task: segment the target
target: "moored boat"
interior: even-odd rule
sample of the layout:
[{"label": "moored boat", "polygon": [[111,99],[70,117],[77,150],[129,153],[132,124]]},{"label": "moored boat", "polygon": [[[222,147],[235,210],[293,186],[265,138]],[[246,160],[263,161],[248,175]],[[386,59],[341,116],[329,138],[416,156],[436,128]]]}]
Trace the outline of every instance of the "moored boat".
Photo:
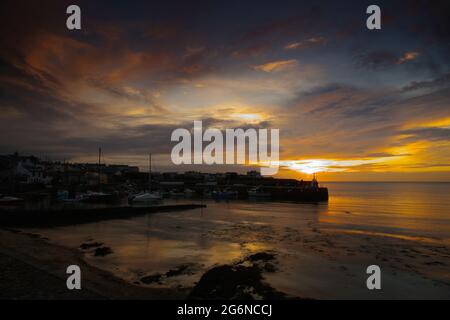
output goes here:
[{"label": "moored boat", "polygon": [[149,163],[148,184],[148,191],[144,191],[138,194],[130,196],[129,198],[129,202],[132,203],[150,203],[162,201],[163,197],[161,193],[157,191],[152,191],[151,171],[152,167],[152,156],[153,155],[149,154]]},{"label": "moored boat", "polygon": [[143,192],[136,195],[132,196],[129,200],[134,203],[139,203],[152,202],[162,200],[162,195],[158,192]]},{"label": "moored boat", "polygon": [[248,193],[249,198],[256,198],[260,199],[265,198],[263,199],[268,199],[272,197],[272,194],[269,192],[264,191],[261,187],[256,187],[249,190]]},{"label": "moored boat", "polygon": [[0,196],[0,205],[15,205],[20,204],[24,202],[24,199],[16,197],[10,196]]},{"label": "moored boat", "polygon": [[212,194],[212,198],[216,200],[230,200],[237,199],[238,195],[238,193],[237,191],[229,190],[224,190],[222,191],[213,191]]}]

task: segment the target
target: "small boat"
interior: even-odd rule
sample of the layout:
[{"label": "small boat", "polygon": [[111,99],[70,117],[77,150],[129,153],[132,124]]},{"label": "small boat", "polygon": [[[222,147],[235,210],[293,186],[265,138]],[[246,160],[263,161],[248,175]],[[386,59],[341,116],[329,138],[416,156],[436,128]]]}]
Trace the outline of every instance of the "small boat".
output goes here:
[{"label": "small boat", "polygon": [[84,193],[78,193],[75,197],[71,198],[66,190],[57,192],[57,200],[66,203],[102,203],[111,202],[117,200],[117,195],[108,193],[88,191]]},{"label": "small boat", "polygon": [[0,196],[0,205],[11,205],[20,204],[24,202],[24,199],[16,197],[10,196]]},{"label": "small boat", "polygon": [[130,200],[131,202],[136,203],[154,202],[157,201],[162,200],[162,195],[158,192],[143,192],[141,193],[140,193],[131,197]]},{"label": "small boat", "polygon": [[271,198],[272,196],[270,192],[264,192],[261,187],[256,187],[249,190],[248,193],[249,198],[256,198],[260,199],[265,198],[263,199]]},{"label": "small boat", "polygon": [[148,191],[145,191],[135,195],[133,195],[129,198],[129,202],[132,203],[151,203],[160,201],[164,198],[163,197],[161,193],[157,191],[150,191],[152,190],[151,185],[151,171],[152,165],[151,158],[152,160],[152,156],[150,153],[149,158],[149,163],[148,184]]},{"label": "small boat", "polygon": [[108,193],[100,192],[95,192],[89,191],[81,195],[79,200],[80,202],[91,203],[96,203],[107,202],[112,201],[116,199],[116,196],[112,194]]},{"label": "small boat", "polygon": [[185,196],[185,193],[183,192],[174,191],[170,191],[170,197],[175,198],[180,198]]},{"label": "small boat", "polygon": [[229,200],[236,199],[238,196],[238,192],[236,191],[229,190],[225,190],[223,191],[213,191],[212,194],[212,198],[216,200]]}]

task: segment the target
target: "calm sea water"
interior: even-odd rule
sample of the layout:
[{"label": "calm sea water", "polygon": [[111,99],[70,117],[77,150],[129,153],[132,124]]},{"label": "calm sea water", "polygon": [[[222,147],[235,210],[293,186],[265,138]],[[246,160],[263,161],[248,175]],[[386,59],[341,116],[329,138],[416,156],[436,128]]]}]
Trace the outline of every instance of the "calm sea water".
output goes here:
[{"label": "calm sea water", "polygon": [[[206,202],[207,208],[181,212],[161,213],[121,220],[105,221],[91,224],[35,231],[45,235],[55,242],[74,248],[87,241],[99,241],[112,248],[113,254],[103,257],[94,257],[91,251],[85,254],[86,261],[137,284],[142,277],[174,270],[181,265],[189,266],[187,272],[149,286],[182,287],[192,287],[208,269],[221,264],[231,264],[252,253],[270,251],[277,254],[277,272],[265,275],[265,280],[277,289],[295,296],[322,298],[450,298],[450,276],[448,270],[450,263],[450,183],[326,183],[330,193],[329,203],[309,204],[239,201],[232,202]],[[382,265],[384,284],[382,293],[367,290],[365,268],[371,264]],[[196,201],[178,200],[185,203]]]},{"label": "calm sea water", "polygon": [[321,222],[334,225],[338,228],[345,228],[363,231],[377,231],[394,235],[402,235],[424,237],[433,237],[450,240],[450,183],[326,183],[331,195],[327,211],[322,217]]}]

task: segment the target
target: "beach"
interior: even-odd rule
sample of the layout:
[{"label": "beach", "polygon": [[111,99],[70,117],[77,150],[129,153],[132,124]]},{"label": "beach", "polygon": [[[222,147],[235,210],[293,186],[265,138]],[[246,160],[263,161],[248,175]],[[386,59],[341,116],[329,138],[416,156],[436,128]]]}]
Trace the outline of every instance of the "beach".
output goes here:
[{"label": "beach", "polygon": [[[8,230],[0,229],[1,244],[0,249],[0,267],[2,271],[0,278],[0,299],[119,299],[174,299],[184,297],[178,292],[171,290],[144,288],[132,285],[116,277],[110,273],[99,269],[83,261],[82,254],[76,250],[50,243],[39,235],[15,230]],[[67,266],[72,264],[79,265],[82,270],[82,279],[83,283],[82,290],[68,290],[66,286],[67,275],[66,270]]]},{"label": "beach", "polygon": [[[5,297],[22,298],[19,287],[34,298],[133,299],[330,299],[450,299],[450,261],[448,200],[440,195],[450,188],[448,184],[329,184],[333,194],[328,203],[286,203],[241,201],[219,202],[205,202],[206,207],[183,211],[153,213],[124,219],[46,228],[21,228],[1,231],[2,239],[0,249],[2,264],[9,265],[11,261],[19,267],[10,270],[6,281],[2,281],[2,293]],[[70,293],[65,287],[65,268],[70,264],[79,264],[82,270],[83,291]],[[366,284],[366,268],[371,265],[379,265],[382,272],[382,290],[368,290]],[[39,282],[49,277],[53,278],[42,286],[29,284],[26,279],[32,278]],[[45,295],[38,289],[43,287],[49,289]]]}]

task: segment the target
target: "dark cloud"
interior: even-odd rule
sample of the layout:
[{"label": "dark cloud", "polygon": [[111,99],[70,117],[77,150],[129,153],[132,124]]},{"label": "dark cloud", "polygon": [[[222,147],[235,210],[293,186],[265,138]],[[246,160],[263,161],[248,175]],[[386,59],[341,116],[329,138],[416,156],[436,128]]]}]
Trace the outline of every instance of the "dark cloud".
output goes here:
[{"label": "dark cloud", "polygon": [[384,152],[381,152],[377,153],[372,153],[367,155],[367,157],[372,158],[377,158],[394,157],[398,157],[409,156],[412,154],[395,154]]},{"label": "dark cloud", "polygon": [[425,89],[439,89],[441,88],[450,86],[450,73],[448,73],[434,79],[425,81],[414,81],[409,84],[401,89],[404,91],[411,91]]},{"label": "dark cloud", "polygon": [[371,52],[358,54],[355,58],[358,66],[370,69],[374,69],[389,68],[396,65],[398,63],[399,59],[395,54],[389,51],[375,51]]},{"label": "dark cloud", "polygon": [[433,141],[450,141],[450,128],[440,128],[436,127],[434,128],[421,128],[401,131],[400,133],[405,135],[409,135],[411,137],[405,138],[405,140],[412,141],[422,140]]}]

